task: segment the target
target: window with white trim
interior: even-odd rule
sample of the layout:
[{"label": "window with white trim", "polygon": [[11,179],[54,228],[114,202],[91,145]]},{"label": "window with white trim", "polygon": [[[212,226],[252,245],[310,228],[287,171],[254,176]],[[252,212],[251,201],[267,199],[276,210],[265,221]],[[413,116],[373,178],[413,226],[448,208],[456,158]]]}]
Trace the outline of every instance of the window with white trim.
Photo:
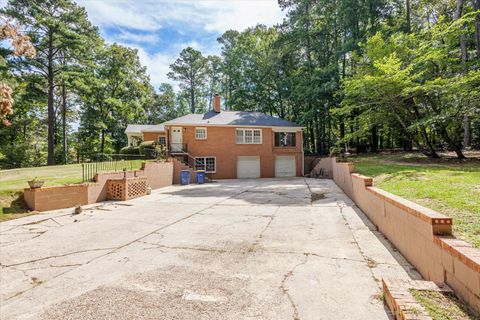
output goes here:
[{"label": "window with white trim", "polygon": [[194,169],[197,170],[202,170],[206,172],[207,173],[215,173],[216,171],[216,158],[214,157],[195,157],[195,164]]},{"label": "window with white trim", "polygon": [[207,139],[207,129],[205,128],[195,128],[195,138],[198,140],[203,140]]},{"label": "window with white trim", "polygon": [[158,139],[158,141],[160,145],[166,145],[166,137],[164,136],[159,136]]},{"label": "window with white trim", "polygon": [[261,144],[262,142],[262,133],[261,129],[236,129],[236,143],[239,144]]}]

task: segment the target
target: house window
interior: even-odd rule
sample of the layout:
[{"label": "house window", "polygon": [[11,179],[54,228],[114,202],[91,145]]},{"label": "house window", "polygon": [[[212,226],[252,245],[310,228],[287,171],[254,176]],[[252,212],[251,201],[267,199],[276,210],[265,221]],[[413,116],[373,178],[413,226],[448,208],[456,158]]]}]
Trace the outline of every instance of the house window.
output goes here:
[{"label": "house window", "polygon": [[295,147],[296,145],[296,133],[288,132],[275,132],[275,147]]},{"label": "house window", "polygon": [[207,129],[205,128],[195,128],[195,138],[198,140],[203,140],[207,139]]},{"label": "house window", "polygon": [[195,170],[202,170],[208,173],[215,173],[216,171],[216,158],[214,157],[195,157]]},{"label": "house window", "polygon": [[237,129],[236,132],[236,140],[237,144],[261,144],[262,142],[262,138],[261,129]]},{"label": "house window", "polygon": [[166,137],[164,136],[159,136],[158,139],[158,141],[160,145],[166,145]]}]

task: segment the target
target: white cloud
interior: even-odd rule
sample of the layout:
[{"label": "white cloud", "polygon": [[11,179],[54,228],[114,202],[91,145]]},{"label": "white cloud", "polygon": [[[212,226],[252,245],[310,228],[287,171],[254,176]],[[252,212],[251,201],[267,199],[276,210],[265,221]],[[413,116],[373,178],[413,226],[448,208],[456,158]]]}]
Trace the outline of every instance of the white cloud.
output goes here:
[{"label": "white cloud", "polygon": [[155,34],[150,33],[146,34],[130,32],[125,30],[120,30],[120,33],[114,35],[113,38],[117,41],[124,41],[136,43],[143,43],[154,44],[158,42],[159,41],[159,37]]},{"label": "white cloud", "polygon": [[277,1],[265,0],[238,0],[234,1],[198,1],[198,7],[205,9],[200,11],[206,13],[207,18],[204,23],[206,31],[215,31],[221,33],[229,29],[234,29],[240,31],[260,23],[269,26],[282,22],[283,18],[285,17],[285,13],[280,10]]},{"label": "white cloud", "polygon": [[[201,51],[205,55],[220,54],[220,46],[216,41],[216,33],[218,37],[228,29],[234,29],[240,31],[260,23],[269,26],[282,22],[285,15],[279,8],[276,0],[184,0],[180,1],[170,0],[74,0],[80,5],[85,7],[93,24],[99,26],[102,31],[113,27],[117,33],[107,32],[102,32],[109,43],[116,42],[137,49],[141,63],[146,66],[151,79],[152,85],[156,88],[163,82],[171,83],[177,89],[177,84],[167,78],[170,64],[174,62],[181,50],[189,46]],[[163,28],[174,29],[184,39],[159,39],[158,31]]]},{"label": "white cloud", "polygon": [[138,50],[138,55],[141,62],[147,68],[147,72],[150,76],[151,82],[155,89],[158,89],[159,85],[164,82],[169,83],[177,89],[177,84],[172,80],[167,77],[167,73],[170,71],[169,67],[175,60],[177,56],[163,54],[163,53],[150,54],[142,48],[138,46],[134,46],[126,44],[122,45],[128,46],[134,48]]},{"label": "white cloud", "polygon": [[88,0],[77,0],[78,4],[85,6],[91,19],[95,25],[104,26],[116,26],[148,31],[158,30],[165,25],[175,25],[182,29],[196,30],[201,29],[221,33],[229,29],[243,30],[259,23],[267,25],[271,25],[281,22],[285,14],[279,8],[276,0],[236,0],[232,1],[224,0],[180,1],[156,1],[148,0],[134,1],[124,0],[110,1]]},{"label": "white cloud", "polygon": [[152,14],[152,11],[145,10],[145,5],[149,2],[139,1],[112,1],[90,0],[77,0],[76,2],[80,5],[85,7],[90,18],[95,26],[117,26],[130,28],[134,29],[152,31],[160,29],[161,25]]}]

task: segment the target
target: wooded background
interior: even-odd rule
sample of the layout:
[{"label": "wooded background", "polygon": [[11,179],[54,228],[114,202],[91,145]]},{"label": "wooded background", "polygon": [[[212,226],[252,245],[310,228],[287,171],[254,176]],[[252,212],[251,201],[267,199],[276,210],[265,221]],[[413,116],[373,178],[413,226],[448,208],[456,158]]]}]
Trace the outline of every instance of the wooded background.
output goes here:
[{"label": "wooded background", "polygon": [[85,9],[68,0],[11,0],[0,12],[5,21],[17,23],[36,49],[35,57],[16,55],[3,41],[0,50],[0,80],[13,89],[14,113],[6,116],[11,125],[0,125],[0,168],[9,168],[73,162],[96,153],[118,153],[127,143],[124,131],[128,123],[157,124],[185,114],[204,112],[210,108],[213,94],[218,93],[223,97],[223,107],[227,110],[259,111],[293,121],[306,127],[304,137],[305,152],[316,154],[327,154],[347,148],[357,152],[376,152],[381,149],[400,148],[406,150],[418,149],[430,157],[438,157],[437,150],[452,150],[462,159],[465,148],[480,148],[480,0],[279,0],[279,6],[288,13],[284,23],[273,27],[254,26],[242,32],[228,30],[217,39],[222,48],[221,56],[206,56],[191,47],[185,48],[171,67],[168,77],[178,82],[180,89],[176,92],[170,84],[165,83],[154,89],[135,49],[105,43],[88,19]]}]

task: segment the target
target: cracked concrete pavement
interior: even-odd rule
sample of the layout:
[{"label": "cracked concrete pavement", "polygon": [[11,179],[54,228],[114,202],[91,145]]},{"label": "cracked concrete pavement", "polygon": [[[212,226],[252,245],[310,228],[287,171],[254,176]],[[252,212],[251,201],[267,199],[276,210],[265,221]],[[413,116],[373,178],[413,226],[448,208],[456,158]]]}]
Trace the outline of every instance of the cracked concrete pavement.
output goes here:
[{"label": "cracked concrete pavement", "polygon": [[72,215],[72,208],[0,223],[0,319],[390,319],[381,299],[380,279],[384,276],[421,279],[416,271],[375,228],[368,219],[331,180],[290,178],[285,179],[225,180],[210,184],[166,187],[155,191],[148,196],[124,202],[107,202],[86,207],[80,215]]}]

